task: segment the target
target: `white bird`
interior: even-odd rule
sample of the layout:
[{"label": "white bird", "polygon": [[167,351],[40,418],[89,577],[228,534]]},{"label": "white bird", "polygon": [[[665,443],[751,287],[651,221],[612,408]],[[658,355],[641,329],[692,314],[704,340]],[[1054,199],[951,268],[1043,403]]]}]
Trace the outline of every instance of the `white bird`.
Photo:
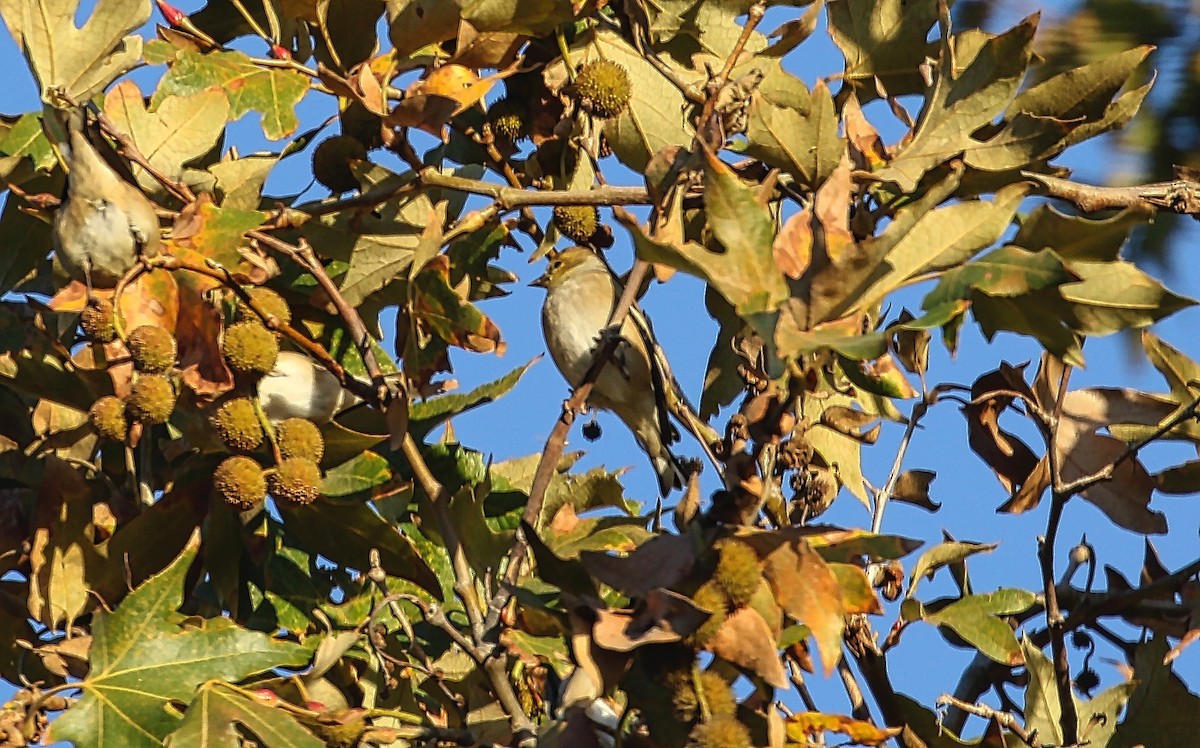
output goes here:
[{"label": "white bird", "polygon": [[161,248],[158,218],[153,204],[142,191],[119,176],[104,160],[84,132],[85,113],[81,107],[66,113],[69,151],[64,156],[69,170],[65,197],[54,216],[52,232],[54,246],[62,266],[72,278],[85,282],[89,288],[112,288],[136,264],[141,256],[155,256]]},{"label": "white bird", "polygon": [[264,413],[274,424],[290,418],[305,418],[319,425],[327,423],[338,413],[361,401],[357,396],[343,388],[335,376],[308,356],[299,352],[281,351],[273,370],[258,382],[258,397]]}]

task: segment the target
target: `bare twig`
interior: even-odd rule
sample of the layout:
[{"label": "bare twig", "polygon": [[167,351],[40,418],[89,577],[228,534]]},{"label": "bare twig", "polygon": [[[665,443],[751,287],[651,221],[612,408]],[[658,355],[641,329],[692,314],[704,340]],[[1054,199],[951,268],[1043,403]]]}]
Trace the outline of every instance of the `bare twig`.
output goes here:
[{"label": "bare twig", "polygon": [[994,721],[1002,728],[1009,730],[1030,748],[1041,748],[1042,745],[1035,733],[1029,733],[1013,715],[1007,712],[996,710],[986,705],[964,702],[952,696],[944,694],[937,699],[937,705],[950,707]]},{"label": "bare twig", "polygon": [[872,533],[881,533],[884,511],[900,477],[902,465],[911,441],[912,436],[920,421],[926,414],[931,403],[930,397],[927,392],[924,397],[914,405],[899,446],[890,472],[884,486],[875,494],[872,522]]},{"label": "bare twig", "polygon": [[481,665],[496,696],[508,716],[510,725],[518,744],[532,744],[536,732],[532,722],[525,713],[509,679],[503,649],[485,642],[484,617],[475,582],[455,525],[448,509],[452,496],[431,472],[411,434],[405,433],[402,444],[402,451],[414,473],[416,480],[431,501],[440,532],[451,559],[454,576],[454,590],[464,606],[471,628],[471,642],[460,636],[455,639]]},{"label": "bare twig", "polygon": [[1184,179],[1124,187],[1102,187],[1077,182],[1028,171],[1021,171],[1022,176],[1041,184],[1047,194],[1070,202],[1086,212],[1132,207],[1155,210],[1165,209],[1178,213],[1200,218],[1200,183],[1188,179]]},{"label": "bare twig", "polygon": [[[1038,554],[1045,598],[1045,614],[1055,675],[1055,683],[1061,709],[1060,724],[1064,740],[1071,744],[1078,742],[1078,718],[1073,697],[1070,665],[1066,648],[1064,622],[1058,601],[1054,570],[1055,544],[1065,504],[1073,496],[1053,488],[1045,535],[1041,540]],[[1048,448],[1050,471],[1054,486],[1060,485],[1061,461],[1056,446],[1065,398],[1072,370],[1071,366],[1064,366],[1059,382],[1053,414],[1049,423]]]},{"label": "bare twig", "polygon": [[533,190],[496,184],[478,180],[448,175],[431,168],[427,168],[418,175],[422,186],[447,189],[494,198],[501,210],[510,210],[532,206],[589,205],[631,205],[652,204],[647,188],[632,186],[602,186],[586,190]]},{"label": "bare twig", "polygon": [[300,246],[294,246],[260,230],[247,231],[246,236],[270,248],[287,256],[312,275],[330,300],[345,324],[354,343],[358,348],[375,388],[365,400],[374,404],[386,404],[388,397],[386,387],[382,382],[383,374],[374,352],[374,340],[367,330],[356,308],[347,301],[330,277],[310,246],[302,240]]}]

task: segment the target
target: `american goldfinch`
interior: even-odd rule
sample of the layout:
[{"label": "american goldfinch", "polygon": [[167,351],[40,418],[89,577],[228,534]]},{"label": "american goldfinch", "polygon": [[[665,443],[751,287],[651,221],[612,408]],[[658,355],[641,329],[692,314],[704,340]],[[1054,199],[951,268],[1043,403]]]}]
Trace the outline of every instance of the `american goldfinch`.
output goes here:
[{"label": "american goldfinch", "polygon": [[130,270],[142,255],[152,256],[158,253],[161,245],[158,220],[153,204],[142,191],[119,176],[104,160],[84,133],[85,113],[82,108],[75,108],[66,114],[69,152],[64,156],[69,170],[65,197],[54,216],[52,236],[57,255],[64,269],[74,279],[84,281],[89,287],[112,288]]},{"label": "american goldfinch", "polygon": [[[634,306],[620,328],[621,339],[610,362],[603,368],[590,393],[589,404],[613,412],[628,426],[653,465],[662,495],[686,482],[678,460],[667,447],[680,436],[668,418],[668,400],[682,398],[677,385],[666,370],[645,316]],[[547,293],[542,313],[543,330],[549,352],[557,367],[573,388],[580,386],[591,364],[594,351],[621,293],[621,288],[603,261],[589,249],[574,247],[558,253],[550,262],[545,274],[531,283],[546,289]]]},{"label": "american goldfinch", "polygon": [[291,351],[281,351],[274,368],[258,382],[258,397],[264,412],[269,420],[275,423],[291,418],[304,418],[319,425],[327,423],[339,412],[359,402],[359,398],[342,387],[335,376],[307,355]]}]

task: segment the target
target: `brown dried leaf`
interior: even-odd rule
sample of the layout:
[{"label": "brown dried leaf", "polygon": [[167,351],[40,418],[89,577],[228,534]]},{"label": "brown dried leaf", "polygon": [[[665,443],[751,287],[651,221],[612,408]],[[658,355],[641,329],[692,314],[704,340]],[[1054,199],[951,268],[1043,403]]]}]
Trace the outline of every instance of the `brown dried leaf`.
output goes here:
[{"label": "brown dried leaf", "polygon": [[971,391],[972,399],[977,400],[990,393],[996,393],[978,402],[964,406],[962,410],[967,419],[969,446],[994,472],[1007,492],[1011,493],[1032,474],[1038,463],[1038,458],[1029,447],[1017,437],[1001,429],[998,422],[1000,414],[1013,402],[1014,396],[996,392],[1006,390],[1023,393],[1031,400],[1036,399],[1022,377],[1024,366],[1015,367],[1003,362],[1000,368],[981,376],[973,383]]},{"label": "brown dried leaf", "polygon": [[932,501],[929,495],[929,486],[936,477],[936,472],[925,470],[909,470],[901,474],[897,481],[891,497],[895,500],[918,506],[931,512],[939,511],[941,505]]},{"label": "brown dried leaf", "polygon": [[756,610],[747,607],[739,609],[731,615],[708,645],[712,653],[733,664],[751,671],[776,688],[787,688],[788,680],[768,624]]},{"label": "brown dried leaf", "polygon": [[793,215],[784,222],[773,243],[774,258],[777,265],[784,275],[793,280],[799,279],[807,270],[812,260],[813,241],[812,214],[810,210],[806,209]]},{"label": "brown dried leaf", "polygon": [[778,603],[789,616],[810,628],[816,640],[827,676],[831,674],[841,655],[841,639],[844,625],[845,607],[838,578],[825,561],[804,540],[797,540],[787,545],[782,545],[764,558],[764,573],[774,589]]},{"label": "brown dried leaf", "polygon": [[697,554],[695,539],[689,535],[661,534],[644,543],[631,553],[624,557],[593,551],[584,551],[580,553],[579,559],[590,574],[599,581],[634,599],[645,599],[654,589],[674,587],[690,573],[696,562]]}]

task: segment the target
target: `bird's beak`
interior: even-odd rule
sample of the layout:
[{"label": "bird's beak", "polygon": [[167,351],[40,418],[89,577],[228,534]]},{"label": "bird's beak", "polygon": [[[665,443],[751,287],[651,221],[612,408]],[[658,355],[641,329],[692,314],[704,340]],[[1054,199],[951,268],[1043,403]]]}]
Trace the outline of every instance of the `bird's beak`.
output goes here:
[{"label": "bird's beak", "polygon": [[549,279],[548,274],[549,273],[545,273],[529,283],[529,286],[545,288],[548,288]]}]

